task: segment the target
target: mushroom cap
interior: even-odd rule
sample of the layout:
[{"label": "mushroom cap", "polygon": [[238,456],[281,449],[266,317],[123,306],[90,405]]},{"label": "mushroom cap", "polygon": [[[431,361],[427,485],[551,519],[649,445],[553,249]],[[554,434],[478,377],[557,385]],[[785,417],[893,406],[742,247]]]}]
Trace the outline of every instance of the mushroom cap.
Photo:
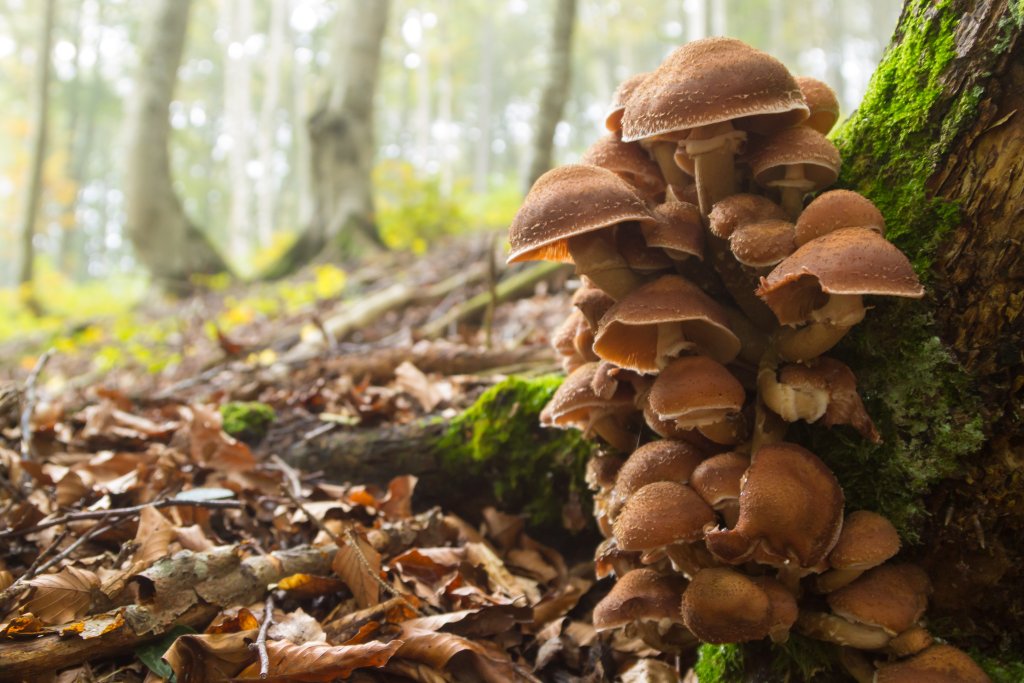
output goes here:
[{"label": "mushroom cap", "polygon": [[808,204],[797,219],[795,230],[795,239],[798,247],[816,238],[842,228],[853,227],[864,227],[872,229],[885,236],[885,221],[880,211],[869,199],[853,191],[838,189],[822,193]]},{"label": "mushroom cap", "polygon": [[649,222],[653,219],[643,200],[629,184],[613,172],[596,166],[580,165],[568,165],[549,170],[536,181],[524,200],[509,229],[510,252],[508,263],[535,260],[546,260],[572,263],[566,242],[569,238],[629,221]]},{"label": "mushroom cap", "polygon": [[912,627],[923,615],[927,607],[927,597],[930,592],[930,582],[924,570],[914,564],[884,564],[870,570],[851,583],[829,594],[827,600],[833,613],[852,622],[881,627],[892,637]]},{"label": "mushroom cap", "polygon": [[724,561],[735,564],[750,560],[775,566],[793,563],[804,569],[816,570],[836,543],[842,524],[843,492],[831,470],[813,453],[790,442],[765,445],[756,452],[746,473],[739,497],[739,519],[734,529],[709,531],[707,535],[707,544],[712,553]]},{"label": "mushroom cap", "polygon": [[900,540],[897,530],[887,518],[877,513],[865,510],[858,510],[847,515],[844,520],[843,527],[836,545],[828,556],[830,566],[835,569],[868,569],[879,565],[891,558],[900,550]]},{"label": "mushroom cap", "polygon": [[781,324],[796,324],[806,321],[811,311],[824,304],[824,294],[877,295],[921,298],[924,291],[907,257],[896,247],[874,230],[863,227],[851,227],[837,230],[817,238],[800,247],[763,278],[756,292],[773,311]]},{"label": "mushroom cap", "polygon": [[663,250],[649,245],[639,224],[635,223],[620,224],[616,229],[616,242],[617,250],[631,270],[641,275],[647,275],[661,271],[665,271],[673,267],[673,261]]},{"label": "mushroom cap", "polygon": [[750,465],[750,458],[743,454],[731,451],[713,456],[700,463],[694,470],[690,478],[690,485],[710,506],[715,507],[729,500],[738,499],[741,491],[742,479]]},{"label": "mushroom cap", "polygon": [[633,550],[646,551],[681,542],[686,543],[698,540],[702,535],[704,526],[714,521],[714,514],[710,507],[688,486],[674,482],[661,481],[648,484],[640,488],[628,500],[613,524],[613,532],[620,548],[627,551]]},{"label": "mushroom cap", "polygon": [[991,679],[967,654],[952,646],[943,644],[937,644],[908,659],[890,664],[882,664],[875,675],[875,683],[991,683]]},{"label": "mushroom cap", "polygon": [[[821,410],[813,415],[799,415],[796,419],[802,418],[811,423],[820,417],[824,425],[830,427],[839,424],[850,424],[866,438],[878,444],[880,436],[857,391],[856,377],[850,368],[840,361],[822,356],[803,364],[787,364],[779,370],[779,382],[810,401],[824,395],[824,405],[816,405],[815,410]],[[784,419],[795,421],[780,412]]]},{"label": "mushroom cap", "polygon": [[796,124],[806,118],[808,111],[796,81],[780,61],[734,38],[713,37],[690,42],[676,49],[635,89],[626,102],[622,120],[622,136],[624,140],[635,140],[685,131],[693,128],[731,120],[737,128],[762,133]]},{"label": "mushroom cap", "polygon": [[698,207],[690,203],[681,201],[666,201],[656,207],[652,212],[658,222],[642,224],[641,228],[648,246],[663,248],[673,259],[680,259],[686,256],[693,256],[699,259],[703,258],[705,238],[703,224]]},{"label": "mushroom cap", "polygon": [[658,324],[679,323],[686,341],[705,353],[713,354],[719,362],[730,362],[740,351],[740,341],[730,329],[727,316],[721,306],[694,284],[679,275],[664,275],[657,280],[642,286],[617,302],[602,317],[595,340],[594,351],[601,357],[627,369],[649,373],[658,372]]},{"label": "mushroom cap", "polygon": [[611,399],[603,399],[594,392],[592,384],[600,363],[590,362],[581,366],[571,373],[559,387],[541,413],[541,423],[546,426],[567,427],[586,426],[594,412],[604,413],[615,412],[630,413],[634,410],[632,388],[621,382]]},{"label": "mushroom cap", "polygon": [[696,573],[683,594],[681,606],[681,611],[684,624],[702,641],[710,643],[735,643],[759,640],[767,636],[774,621],[771,598],[768,592],[752,578],[730,568],[705,568]]},{"label": "mushroom cap", "polygon": [[740,411],[745,401],[745,391],[740,383],[725,366],[710,358],[703,356],[688,356],[676,359],[663,369],[650,389],[648,401],[651,408],[659,418],[675,420],[680,427],[687,428],[712,424]]},{"label": "mushroom cap", "polygon": [[749,154],[747,158],[756,182],[763,187],[772,187],[775,183],[784,180],[787,166],[802,165],[804,174],[813,184],[809,191],[816,191],[828,186],[836,181],[841,167],[841,160],[838,150],[828,139],[814,129],[799,126],[783,130],[763,139]]},{"label": "mushroom cap", "polygon": [[605,292],[594,286],[585,284],[573,294],[572,303],[583,314],[592,330],[596,332],[599,320],[616,301]]},{"label": "mushroom cap", "polygon": [[633,75],[622,81],[613,93],[610,109],[606,117],[605,124],[607,130],[616,135],[621,134],[623,113],[625,108],[626,102],[639,85],[649,76],[651,72],[642,72]]},{"label": "mushroom cap", "polygon": [[618,498],[625,499],[647,484],[663,481],[671,481],[684,484],[690,480],[691,474],[704,458],[704,454],[689,443],[668,439],[664,439],[645,444],[632,453],[619,471],[615,483],[614,495]]},{"label": "mushroom cap", "polygon": [[744,265],[757,268],[767,268],[780,262],[795,250],[794,225],[787,220],[770,219],[745,224],[734,231],[729,238],[730,248],[736,259]]},{"label": "mushroom cap", "polygon": [[771,606],[769,634],[775,642],[782,642],[787,639],[789,631],[797,621],[799,614],[799,610],[795,596],[779,581],[768,576],[750,577],[768,595]]},{"label": "mushroom cap", "polygon": [[600,451],[589,458],[587,464],[585,478],[588,485],[591,489],[609,489],[614,486],[617,476],[626,460],[619,455],[604,451]]},{"label": "mushroom cap", "polygon": [[828,134],[838,119],[840,111],[838,99],[836,93],[827,83],[811,77],[799,76],[795,78],[809,109],[809,117],[801,124],[815,130],[824,135]]},{"label": "mushroom cap", "polygon": [[644,198],[649,200],[665,193],[665,182],[657,165],[639,144],[623,142],[611,135],[601,138],[583,153],[579,163],[605,168],[617,174],[633,187]]},{"label": "mushroom cap", "polygon": [[686,585],[685,579],[677,575],[665,575],[648,568],[638,568],[630,571],[619,578],[608,593],[593,609],[593,623],[597,632],[620,627],[635,621],[669,619],[677,622],[681,620],[678,607]]},{"label": "mushroom cap", "polygon": [[708,218],[710,232],[720,238],[729,239],[736,230],[745,225],[752,222],[767,220],[788,220],[789,216],[783,207],[764,196],[745,193],[738,193],[725,198],[714,204]]}]

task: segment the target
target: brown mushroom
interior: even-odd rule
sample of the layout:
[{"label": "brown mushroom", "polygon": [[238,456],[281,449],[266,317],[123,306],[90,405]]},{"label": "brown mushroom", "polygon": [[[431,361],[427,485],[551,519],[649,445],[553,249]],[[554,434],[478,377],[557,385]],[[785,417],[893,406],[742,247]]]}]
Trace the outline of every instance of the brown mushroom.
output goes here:
[{"label": "brown mushroom", "polygon": [[583,285],[573,294],[572,303],[584,316],[591,330],[596,333],[599,321],[604,314],[615,302],[611,297],[600,289],[584,281]]},{"label": "brown mushroom", "polygon": [[967,654],[949,645],[939,644],[930,647],[910,659],[880,666],[875,677],[875,683],[991,683],[991,679]]},{"label": "brown mushroom", "polygon": [[698,207],[686,202],[673,200],[662,203],[652,211],[658,222],[642,224],[641,229],[648,246],[661,248],[673,261],[681,261],[690,257],[702,259],[704,250],[704,229]]},{"label": "brown mushroom", "polygon": [[769,597],[771,608],[768,635],[774,643],[783,643],[788,640],[789,634],[799,615],[797,603],[793,593],[777,580],[767,576],[750,577]]},{"label": "brown mushroom", "polygon": [[772,597],[766,589],[752,578],[732,569],[711,567],[697,572],[683,594],[681,605],[681,612],[684,624],[703,642],[720,644],[745,642],[759,640],[769,635],[777,621],[773,612]]},{"label": "brown mushroom", "polygon": [[620,83],[613,94],[610,110],[606,117],[605,126],[616,138],[620,138],[622,130],[622,118],[627,100],[637,88],[648,76],[650,72],[643,72],[632,75]]},{"label": "brown mushroom", "polygon": [[634,188],[641,197],[648,201],[655,201],[664,196],[666,185],[658,166],[650,158],[646,152],[639,144],[622,142],[611,134],[602,138],[588,148],[581,157],[580,163],[605,168],[613,172]]},{"label": "brown mushroom", "polygon": [[596,395],[591,385],[598,367],[598,363],[586,363],[568,376],[542,411],[540,417],[542,425],[563,428],[579,428],[587,438],[595,433],[619,450],[630,451],[634,445],[638,436],[628,428],[629,419],[635,412],[632,388],[623,383],[610,399],[603,399]]},{"label": "brown mushroom", "polygon": [[725,198],[715,204],[708,217],[709,230],[714,235],[723,239],[729,239],[735,230],[749,223],[765,220],[788,220],[788,215],[782,207],[766,197],[759,195],[743,193],[738,193]]},{"label": "brown mushroom", "polygon": [[876,206],[864,196],[852,191],[839,189],[822,193],[809,203],[797,219],[795,230],[795,242],[798,247],[816,238],[842,228],[853,227],[870,228],[885,236],[885,223],[884,218]]},{"label": "brown mushroom", "polygon": [[763,187],[780,189],[781,203],[793,221],[798,217],[803,207],[803,199],[806,194],[823,189],[836,181],[842,163],[838,151],[830,141],[814,129],[799,126],[776,133],[765,139],[749,154],[747,159],[757,183]]},{"label": "brown mushroom", "polygon": [[598,632],[622,627],[633,622],[644,620],[657,621],[665,620],[677,622],[681,621],[678,606],[685,588],[685,581],[677,576],[661,574],[649,568],[639,568],[631,571],[620,577],[606,596],[594,607],[593,614],[594,627]]},{"label": "brown mushroom", "polygon": [[931,585],[926,573],[918,566],[911,564],[883,564],[868,571],[848,585],[828,594],[827,600],[833,614],[852,622],[882,628],[892,638],[915,625],[927,609],[927,598],[931,590]]},{"label": "brown mushroom", "polygon": [[657,373],[682,351],[710,354],[719,362],[730,362],[740,351],[740,341],[730,329],[725,311],[695,285],[678,275],[664,275],[657,280],[642,286],[613,305],[601,319],[593,350],[598,356],[626,369],[642,373]]},{"label": "brown mushroom", "polygon": [[671,481],[682,484],[689,483],[691,474],[704,458],[704,454],[688,442],[664,439],[645,444],[632,453],[619,471],[610,497],[611,503],[611,514],[613,518],[629,498],[642,487],[648,484],[660,481]]},{"label": "brown mushroom", "polygon": [[767,273],[767,269],[780,262],[795,250],[794,233],[794,225],[787,220],[770,219],[747,223],[733,232],[729,239],[730,249],[737,260],[744,265],[761,270],[761,272]]},{"label": "brown mushroom", "polygon": [[895,555],[900,547],[900,539],[897,531],[890,521],[882,515],[867,510],[860,510],[851,513],[845,517],[842,530],[836,545],[828,556],[830,570],[816,578],[815,584],[819,592],[827,593],[831,592],[849,584],[866,571],[883,563]]},{"label": "brown mushroom", "polygon": [[720,424],[737,419],[745,401],[745,393],[741,384],[723,365],[712,359],[704,356],[686,356],[671,362],[659,375],[651,387],[647,399],[652,410],[661,420],[673,420],[681,429],[689,429]]},{"label": "brown mushroom", "polygon": [[826,82],[810,77],[796,77],[796,81],[803,95],[809,109],[809,117],[801,124],[817,131],[823,135],[827,135],[839,118],[839,103],[836,93]]},{"label": "brown mushroom", "polygon": [[[649,138],[682,140],[686,154],[693,159],[701,212],[706,216],[714,203],[735,192],[733,159],[745,139],[747,130],[762,134],[798,123],[807,117],[807,108],[796,82],[783,64],[774,58],[736,39],[715,37],[691,42],[675,50],[636,89],[627,101],[622,120],[623,139],[628,141]],[[659,161],[664,173],[667,165],[677,168],[673,158],[675,149],[665,143],[655,143],[655,154],[658,159],[658,147],[670,150],[667,162]]]},{"label": "brown mushroom", "polygon": [[578,310],[573,310],[552,337],[552,346],[561,358],[563,370],[569,374],[585,363],[600,360],[592,351],[593,339],[593,333],[588,326],[582,313]]},{"label": "brown mushroom", "polygon": [[705,525],[714,521],[714,514],[710,507],[688,486],[674,482],[660,481],[641,486],[627,501],[613,524],[614,536],[622,550],[649,553],[677,543],[690,543],[701,538]]},{"label": "brown mushroom", "polygon": [[739,515],[739,497],[741,490],[743,477],[750,465],[750,458],[738,452],[725,452],[706,459],[695,468],[690,478],[690,486],[717,512],[721,514],[727,528],[732,528],[736,525]]}]

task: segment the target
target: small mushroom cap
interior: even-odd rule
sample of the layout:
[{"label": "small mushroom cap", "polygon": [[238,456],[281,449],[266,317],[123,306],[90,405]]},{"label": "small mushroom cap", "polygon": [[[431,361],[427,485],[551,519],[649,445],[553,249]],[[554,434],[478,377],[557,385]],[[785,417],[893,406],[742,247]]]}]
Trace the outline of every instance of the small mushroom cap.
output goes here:
[{"label": "small mushroom cap", "polygon": [[727,240],[739,227],[752,222],[766,220],[788,220],[788,214],[782,207],[764,196],[744,193],[740,193],[725,198],[715,204],[708,216],[710,233]]},{"label": "small mushroom cap", "polygon": [[665,193],[665,182],[657,165],[639,144],[623,142],[610,135],[601,138],[582,155],[580,162],[584,164],[602,167],[615,173],[636,189],[643,198],[650,200]]},{"label": "small mushroom cap", "polygon": [[810,112],[808,119],[801,124],[809,127],[824,135],[828,134],[838,119],[840,111],[838,99],[836,93],[826,82],[810,77],[796,77],[796,81],[804,97]]},{"label": "small mushroom cap", "polygon": [[991,683],[991,679],[967,654],[952,646],[938,643],[911,658],[890,664],[882,664],[875,675],[875,683]]},{"label": "small mushroom cap", "polygon": [[684,428],[701,426],[716,423],[741,410],[745,401],[745,391],[740,383],[725,366],[710,358],[703,356],[690,356],[675,359],[660,373],[651,388],[648,399],[651,408],[660,419],[673,419]]},{"label": "small mushroom cap", "polygon": [[663,250],[649,245],[638,223],[625,223],[616,227],[616,242],[617,250],[631,270],[642,275],[648,275],[673,268],[673,261]]},{"label": "small mushroom cap", "polygon": [[697,206],[684,201],[667,201],[654,208],[653,213],[658,222],[643,224],[641,228],[648,246],[662,248],[674,259],[679,260],[687,256],[693,256],[699,259],[703,258],[705,240],[702,220]]},{"label": "small mushroom cap", "polygon": [[924,291],[908,259],[900,250],[871,228],[854,227],[837,230],[804,244],[762,279],[756,292],[773,311],[781,324],[792,325],[806,321],[812,310],[824,304],[824,294],[877,295],[921,298]]},{"label": "small mushroom cap", "polygon": [[838,189],[822,193],[808,204],[797,219],[795,230],[795,240],[798,247],[816,238],[842,228],[855,227],[871,228],[880,234],[885,235],[885,221],[879,209],[867,198],[853,191]]},{"label": "small mushroom cap", "polygon": [[595,490],[602,489],[609,489],[614,486],[618,474],[626,460],[619,455],[606,452],[598,452],[588,460],[585,477],[587,483],[590,488]]},{"label": "small mushroom cap", "polygon": [[572,303],[583,314],[592,330],[596,332],[599,320],[615,302],[613,298],[599,288],[585,284],[576,291],[572,298]]},{"label": "small mushroom cap", "polygon": [[683,595],[681,607],[683,622],[700,640],[709,643],[734,643],[760,640],[768,635],[773,622],[772,603],[768,592],[750,577],[728,568],[706,568],[696,573]]},{"label": "small mushroom cap", "polygon": [[887,518],[871,511],[860,510],[851,513],[845,517],[842,530],[836,545],[829,555],[829,565],[835,569],[867,569],[880,565],[895,555],[900,549],[900,540],[897,530]]},{"label": "small mushroom cap", "polygon": [[880,436],[857,391],[856,377],[848,366],[837,360],[823,356],[803,364],[786,364],[779,372],[779,380],[782,385],[791,388],[809,398],[824,395],[826,400],[817,416],[798,416],[812,423],[820,417],[823,424],[829,427],[840,424],[848,424],[858,430],[862,436],[875,443],[880,442]]},{"label": "small mushroom cap", "polygon": [[767,268],[780,262],[795,250],[794,225],[786,220],[771,219],[746,224],[734,231],[729,239],[731,251],[737,260],[744,265],[757,268]]},{"label": "small mushroom cap", "polygon": [[613,532],[620,548],[627,551],[633,550],[646,551],[681,542],[686,543],[698,540],[702,535],[704,526],[714,521],[714,514],[710,507],[688,486],[674,482],[655,482],[642,487],[629,498],[614,523]]},{"label": "small mushroom cap", "polygon": [[541,413],[541,423],[548,426],[564,427],[585,427],[594,412],[619,412],[628,413],[634,411],[632,390],[628,385],[620,384],[612,399],[603,399],[595,394],[592,385],[599,363],[591,362],[580,367],[570,374],[560,386]]},{"label": "small mushroom cap", "polygon": [[549,170],[534,183],[514,219],[509,231],[511,250],[508,263],[535,260],[546,260],[572,263],[566,242],[569,238],[629,221],[649,222],[653,219],[643,200],[629,184],[613,172],[600,167],[584,165],[568,165]]},{"label": "small mushroom cap", "polygon": [[833,184],[837,179],[842,164],[839,153],[835,146],[820,133],[810,128],[800,126],[784,130],[762,140],[760,144],[750,152],[747,158],[756,182],[763,187],[771,187],[785,178],[787,166],[802,165],[805,177],[811,181],[812,185],[808,191],[816,191]]},{"label": "small mushroom cap", "polygon": [[680,323],[685,340],[701,351],[714,355],[720,362],[730,362],[740,351],[740,341],[731,330],[724,309],[698,287],[679,275],[666,275],[635,290],[611,307],[601,319],[593,350],[601,357],[627,369],[649,373],[658,372],[658,324]]},{"label": "small mushroom cap", "polygon": [[895,636],[913,626],[923,615],[927,607],[927,597],[932,587],[926,573],[918,566],[910,564],[885,564],[870,570],[850,584],[827,595],[827,601],[834,613],[850,621],[882,627],[890,636]]},{"label": "small mushroom cap", "polygon": [[620,83],[613,94],[611,106],[605,122],[606,129],[615,135],[620,135],[622,128],[621,124],[626,102],[639,85],[649,76],[651,72],[643,72],[632,75]]},{"label": "small mushroom cap", "polygon": [[618,579],[610,591],[593,609],[593,623],[597,632],[620,627],[632,622],[645,620],[656,621],[667,619],[677,622],[681,620],[678,607],[686,584],[684,579],[676,575],[664,575],[648,568],[641,568],[631,570]]},{"label": "small mushroom cap", "polygon": [[690,42],[676,49],[634,91],[627,100],[622,120],[622,136],[624,140],[638,140],[732,120],[737,128],[761,133],[796,124],[806,118],[808,111],[796,81],[780,61],[736,39],[713,37]]},{"label": "small mushroom cap", "polygon": [[690,485],[710,506],[715,507],[726,501],[738,499],[741,491],[742,479],[750,465],[750,458],[740,453],[734,452],[726,452],[711,457],[699,464],[692,473],[690,480]]},{"label": "small mushroom cap", "polygon": [[664,439],[645,444],[632,453],[619,471],[615,483],[615,496],[624,500],[647,484],[663,481],[671,481],[683,484],[689,482],[692,473],[704,458],[704,454],[691,444],[676,440]]},{"label": "small mushroom cap", "polygon": [[771,607],[769,634],[774,642],[784,642],[788,637],[788,633],[798,619],[799,611],[795,596],[779,581],[771,577],[765,576],[750,577],[768,595]]},{"label": "small mushroom cap", "polygon": [[737,564],[748,560],[778,566],[792,563],[803,569],[817,569],[835,544],[842,527],[843,493],[835,476],[821,460],[808,450],[792,443],[777,443],[764,446],[756,452],[746,473],[739,499],[740,508],[739,519],[734,529],[709,531],[707,535],[707,544],[712,553],[726,562]]}]

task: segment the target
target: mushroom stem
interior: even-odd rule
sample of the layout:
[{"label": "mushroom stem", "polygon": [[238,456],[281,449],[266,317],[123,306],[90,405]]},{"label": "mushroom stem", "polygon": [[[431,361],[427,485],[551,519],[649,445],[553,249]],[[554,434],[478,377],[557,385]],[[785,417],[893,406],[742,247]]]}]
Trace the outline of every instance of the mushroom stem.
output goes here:
[{"label": "mushroom stem", "polygon": [[694,544],[686,543],[675,543],[664,548],[665,554],[679,571],[691,579],[701,570],[719,564],[705,551]]},{"label": "mushroom stem", "polygon": [[753,292],[756,288],[756,275],[737,261],[730,250],[728,241],[709,233],[706,237],[706,253],[710,253],[711,261],[727,290],[739,308],[756,327],[766,331],[773,330],[778,324],[777,319],[771,309]]},{"label": "mushroom stem", "polygon": [[577,275],[585,276],[596,286],[617,301],[641,285],[642,281],[630,268],[618,251],[613,230],[603,229],[572,237],[568,241],[568,248],[575,264]]},{"label": "mushroom stem", "polygon": [[602,416],[593,419],[584,434],[584,438],[591,432],[595,433],[613,447],[624,452],[629,452],[635,449],[639,436],[630,432],[613,416]]},{"label": "mushroom stem", "polygon": [[873,683],[875,679],[875,668],[867,658],[862,653],[855,649],[850,647],[843,647],[839,649],[838,658],[840,662],[857,683]]},{"label": "mushroom stem", "polygon": [[759,366],[757,378],[759,396],[766,407],[788,422],[795,422],[801,419],[813,423],[825,414],[829,401],[829,394],[827,390],[808,386],[793,386],[779,382],[777,377],[778,365],[778,352],[770,351],[765,353]]},{"label": "mushroom stem", "polygon": [[655,363],[659,369],[663,369],[680,351],[692,348],[694,345],[683,335],[683,325],[677,321],[657,324],[657,341]]},{"label": "mushroom stem", "polygon": [[865,314],[861,295],[831,295],[826,305],[814,311],[811,322],[799,328],[783,328],[777,333],[776,346],[781,359],[791,362],[803,362],[817,357],[829,350],[843,338],[852,326],[861,321]]},{"label": "mushroom stem", "polygon": [[782,442],[785,438],[789,424],[773,411],[767,408],[762,400],[756,400],[755,407],[754,427],[750,447],[751,453],[755,453],[763,446]]},{"label": "mushroom stem", "polygon": [[690,184],[691,180],[681,168],[675,163],[675,154],[677,142],[668,140],[655,140],[650,143],[649,151],[654,160],[658,165],[665,180],[668,185],[683,186]]},{"label": "mushroom stem", "polygon": [[829,593],[845,586],[852,582],[864,573],[864,569],[833,569],[816,578],[815,582],[815,586],[818,592],[823,593]]},{"label": "mushroom stem", "polygon": [[794,221],[798,218],[803,209],[803,197],[814,188],[814,182],[804,176],[803,164],[787,164],[784,178],[769,183],[769,185],[780,189],[781,197],[780,203]]},{"label": "mushroom stem", "polygon": [[735,130],[729,121],[719,123],[692,129],[686,140],[681,143],[684,147],[686,155],[693,159],[700,211],[702,215],[707,216],[716,202],[735,193],[736,189],[734,162],[735,155],[746,138],[746,133]]},{"label": "mushroom stem", "polygon": [[846,645],[861,650],[878,650],[887,646],[892,637],[881,628],[852,622],[832,614],[816,612],[802,612],[799,617],[797,623],[798,630],[805,635],[816,639],[841,645]]}]

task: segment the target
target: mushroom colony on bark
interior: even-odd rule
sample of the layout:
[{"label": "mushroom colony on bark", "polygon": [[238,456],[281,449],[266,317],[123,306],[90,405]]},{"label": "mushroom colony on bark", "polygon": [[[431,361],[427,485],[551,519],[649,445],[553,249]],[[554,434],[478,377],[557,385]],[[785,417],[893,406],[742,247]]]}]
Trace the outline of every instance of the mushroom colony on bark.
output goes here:
[{"label": "mushroom colony on bark", "polygon": [[605,135],[576,164],[555,168],[536,181],[510,228],[511,261],[550,260],[574,264],[581,283],[573,298],[574,309],[552,339],[568,377],[541,414],[543,425],[578,430],[607,444],[588,464],[598,526],[605,538],[596,551],[596,573],[617,581],[593,613],[597,630],[625,629],[664,653],[683,653],[700,643],[784,642],[792,630],[839,647],[839,658],[858,681],[934,680],[984,681],[988,678],[966,654],[933,640],[923,623],[931,583],[922,568],[892,561],[901,543],[891,522],[871,511],[845,511],[842,486],[818,455],[785,439],[789,424],[801,420],[830,427],[842,425],[877,443],[880,437],[862,403],[853,370],[827,354],[866,314],[871,297],[922,297],[924,292],[908,259],[885,238],[885,219],[870,200],[852,191],[828,189],[840,174],[841,156],[826,136],[839,115],[835,94],[824,82],[792,76],[780,61],[733,38],[694,41],[673,51],[656,70],[630,78],[617,90]]}]

